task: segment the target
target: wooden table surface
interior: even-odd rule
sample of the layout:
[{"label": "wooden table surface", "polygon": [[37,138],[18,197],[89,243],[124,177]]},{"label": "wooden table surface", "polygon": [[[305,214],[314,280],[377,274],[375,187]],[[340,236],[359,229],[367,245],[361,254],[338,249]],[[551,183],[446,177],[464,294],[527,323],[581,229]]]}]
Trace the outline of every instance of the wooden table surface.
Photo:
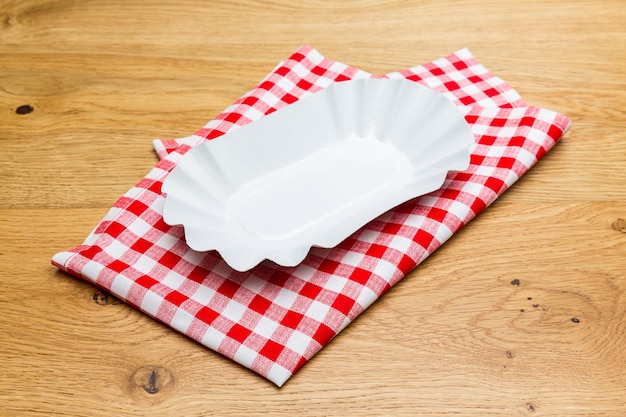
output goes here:
[{"label": "wooden table surface", "polygon": [[[307,1],[267,0],[245,1],[21,0],[0,3],[0,416],[212,416],[251,415],[288,416],[422,415],[427,416],[626,416],[626,20],[626,4],[623,0],[429,1]],[[467,46],[484,65],[518,90],[526,102],[567,114],[574,124],[563,140],[518,183],[363,314],[281,388],[162,325],[86,283],[59,271],[50,264],[52,254],[78,245],[117,199],[157,162],[150,140],[190,135],[254,85],[301,44],[310,44],[328,57],[378,74],[421,64]],[[153,370],[159,371],[152,394],[146,390]]]}]

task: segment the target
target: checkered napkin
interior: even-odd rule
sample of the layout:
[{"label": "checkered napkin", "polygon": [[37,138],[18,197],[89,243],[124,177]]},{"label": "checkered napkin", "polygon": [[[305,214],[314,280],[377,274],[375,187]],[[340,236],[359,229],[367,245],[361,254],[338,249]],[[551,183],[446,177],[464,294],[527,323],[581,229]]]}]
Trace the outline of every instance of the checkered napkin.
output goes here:
[{"label": "checkered napkin", "polygon": [[81,246],[53,256],[53,264],[71,274],[87,279],[152,317],[265,377],[280,387],[305,363],[363,311],[506,190],[555,144],[569,126],[569,119],[552,111],[526,105],[512,88],[489,72],[465,49],[430,63],[382,76],[392,78],[407,78],[442,92],[461,109],[474,134],[476,142],[469,169],[449,175],[441,189],[402,204],[372,221],[333,249],[313,248],[303,262],[295,267],[281,267],[267,261],[244,273],[231,269],[214,251],[202,253],[191,250],[185,243],[182,227],[165,225],[162,217],[163,197],[161,187],[164,179],[183,155],[197,143],[224,134],[336,82],[372,75],[324,57],[311,47],[303,46],[268,75],[261,83],[192,136],[175,140],[155,141],[154,145],[161,160],[143,179],[120,198]]}]

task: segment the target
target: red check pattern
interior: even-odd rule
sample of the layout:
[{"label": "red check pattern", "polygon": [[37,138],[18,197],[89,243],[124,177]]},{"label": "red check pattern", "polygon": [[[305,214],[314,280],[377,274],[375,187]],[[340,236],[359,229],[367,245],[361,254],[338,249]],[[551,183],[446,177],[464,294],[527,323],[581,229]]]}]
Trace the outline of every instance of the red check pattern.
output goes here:
[{"label": "red check pattern", "polygon": [[243,96],[192,136],[173,140],[154,140],[154,148],[161,159],[182,144],[193,146],[205,140],[214,138],[246,124],[322,89],[335,82],[368,77],[391,78],[406,78],[439,91],[460,106],[476,105],[484,107],[522,107],[526,106],[517,92],[501,79],[491,73],[466,49],[429,63],[381,76],[376,76],[344,64],[330,60],[311,47],[307,45],[301,47],[288,59],[280,64],[252,90]]},{"label": "red check pattern", "polygon": [[425,65],[387,75],[391,77],[405,77],[439,90],[456,103],[463,112],[476,138],[469,170],[450,174],[440,190],[407,202],[377,218],[332,249],[314,248],[300,265],[291,268],[281,267],[267,261],[244,273],[234,271],[214,252],[201,253],[193,251],[185,244],[183,229],[166,225],[162,218],[162,182],[178,161],[197,142],[221,135],[337,81],[371,75],[327,59],[306,45],[280,65],[257,87],[191,137],[173,141],[154,142],[163,160],[120,199],[81,246],[53,256],[53,263],[69,273],[89,280],[147,314],[258,373],[280,386],[356,317],[505,191],[557,142],[569,125],[567,117],[548,110],[527,106],[513,89],[485,69],[465,50]]}]

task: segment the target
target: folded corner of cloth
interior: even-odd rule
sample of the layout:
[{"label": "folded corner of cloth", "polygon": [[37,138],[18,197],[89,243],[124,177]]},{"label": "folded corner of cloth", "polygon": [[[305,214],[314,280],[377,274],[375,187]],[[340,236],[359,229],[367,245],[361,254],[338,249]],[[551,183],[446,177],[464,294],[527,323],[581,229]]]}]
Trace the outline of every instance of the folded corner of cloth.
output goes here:
[{"label": "folded corner of cloth", "polygon": [[535,164],[562,136],[571,123],[567,117],[553,111],[526,105],[517,92],[501,79],[492,74],[466,49],[428,63],[377,77],[406,78],[443,93],[462,111],[475,137],[469,168],[462,172],[450,173],[439,190],[407,202],[378,217],[332,249],[313,248],[302,263],[294,267],[282,267],[266,261],[247,272],[238,272],[230,268],[216,252],[195,252],[186,245],[182,227],[168,225],[163,221],[161,185],[180,157],[195,145],[233,130],[337,82],[374,76],[366,72],[329,59],[305,44],[283,61],[257,85],[194,134],[185,138],[152,141],[161,160],[148,174],[119,199],[79,247],[54,255],[52,263],[70,274],[83,278],[106,290],[148,315],[282,386],[291,376],[354,319],[492,202]]}]

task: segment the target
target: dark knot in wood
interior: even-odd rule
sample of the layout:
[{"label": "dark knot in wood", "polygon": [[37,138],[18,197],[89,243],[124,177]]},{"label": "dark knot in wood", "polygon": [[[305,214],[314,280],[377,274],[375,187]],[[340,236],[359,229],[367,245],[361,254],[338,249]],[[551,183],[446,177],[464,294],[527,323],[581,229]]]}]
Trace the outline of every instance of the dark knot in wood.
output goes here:
[{"label": "dark knot in wood", "polygon": [[130,380],[134,389],[138,389],[138,388],[151,395],[158,394],[173,384],[173,375],[165,367],[151,365],[147,365],[139,368],[132,374]]},{"label": "dark knot in wood", "polygon": [[22,105],[16,108],[15,113],[21,115],[25,115],[30,113],[33,112],[34,108],[30,105],[26,104],[27,105]]}]

